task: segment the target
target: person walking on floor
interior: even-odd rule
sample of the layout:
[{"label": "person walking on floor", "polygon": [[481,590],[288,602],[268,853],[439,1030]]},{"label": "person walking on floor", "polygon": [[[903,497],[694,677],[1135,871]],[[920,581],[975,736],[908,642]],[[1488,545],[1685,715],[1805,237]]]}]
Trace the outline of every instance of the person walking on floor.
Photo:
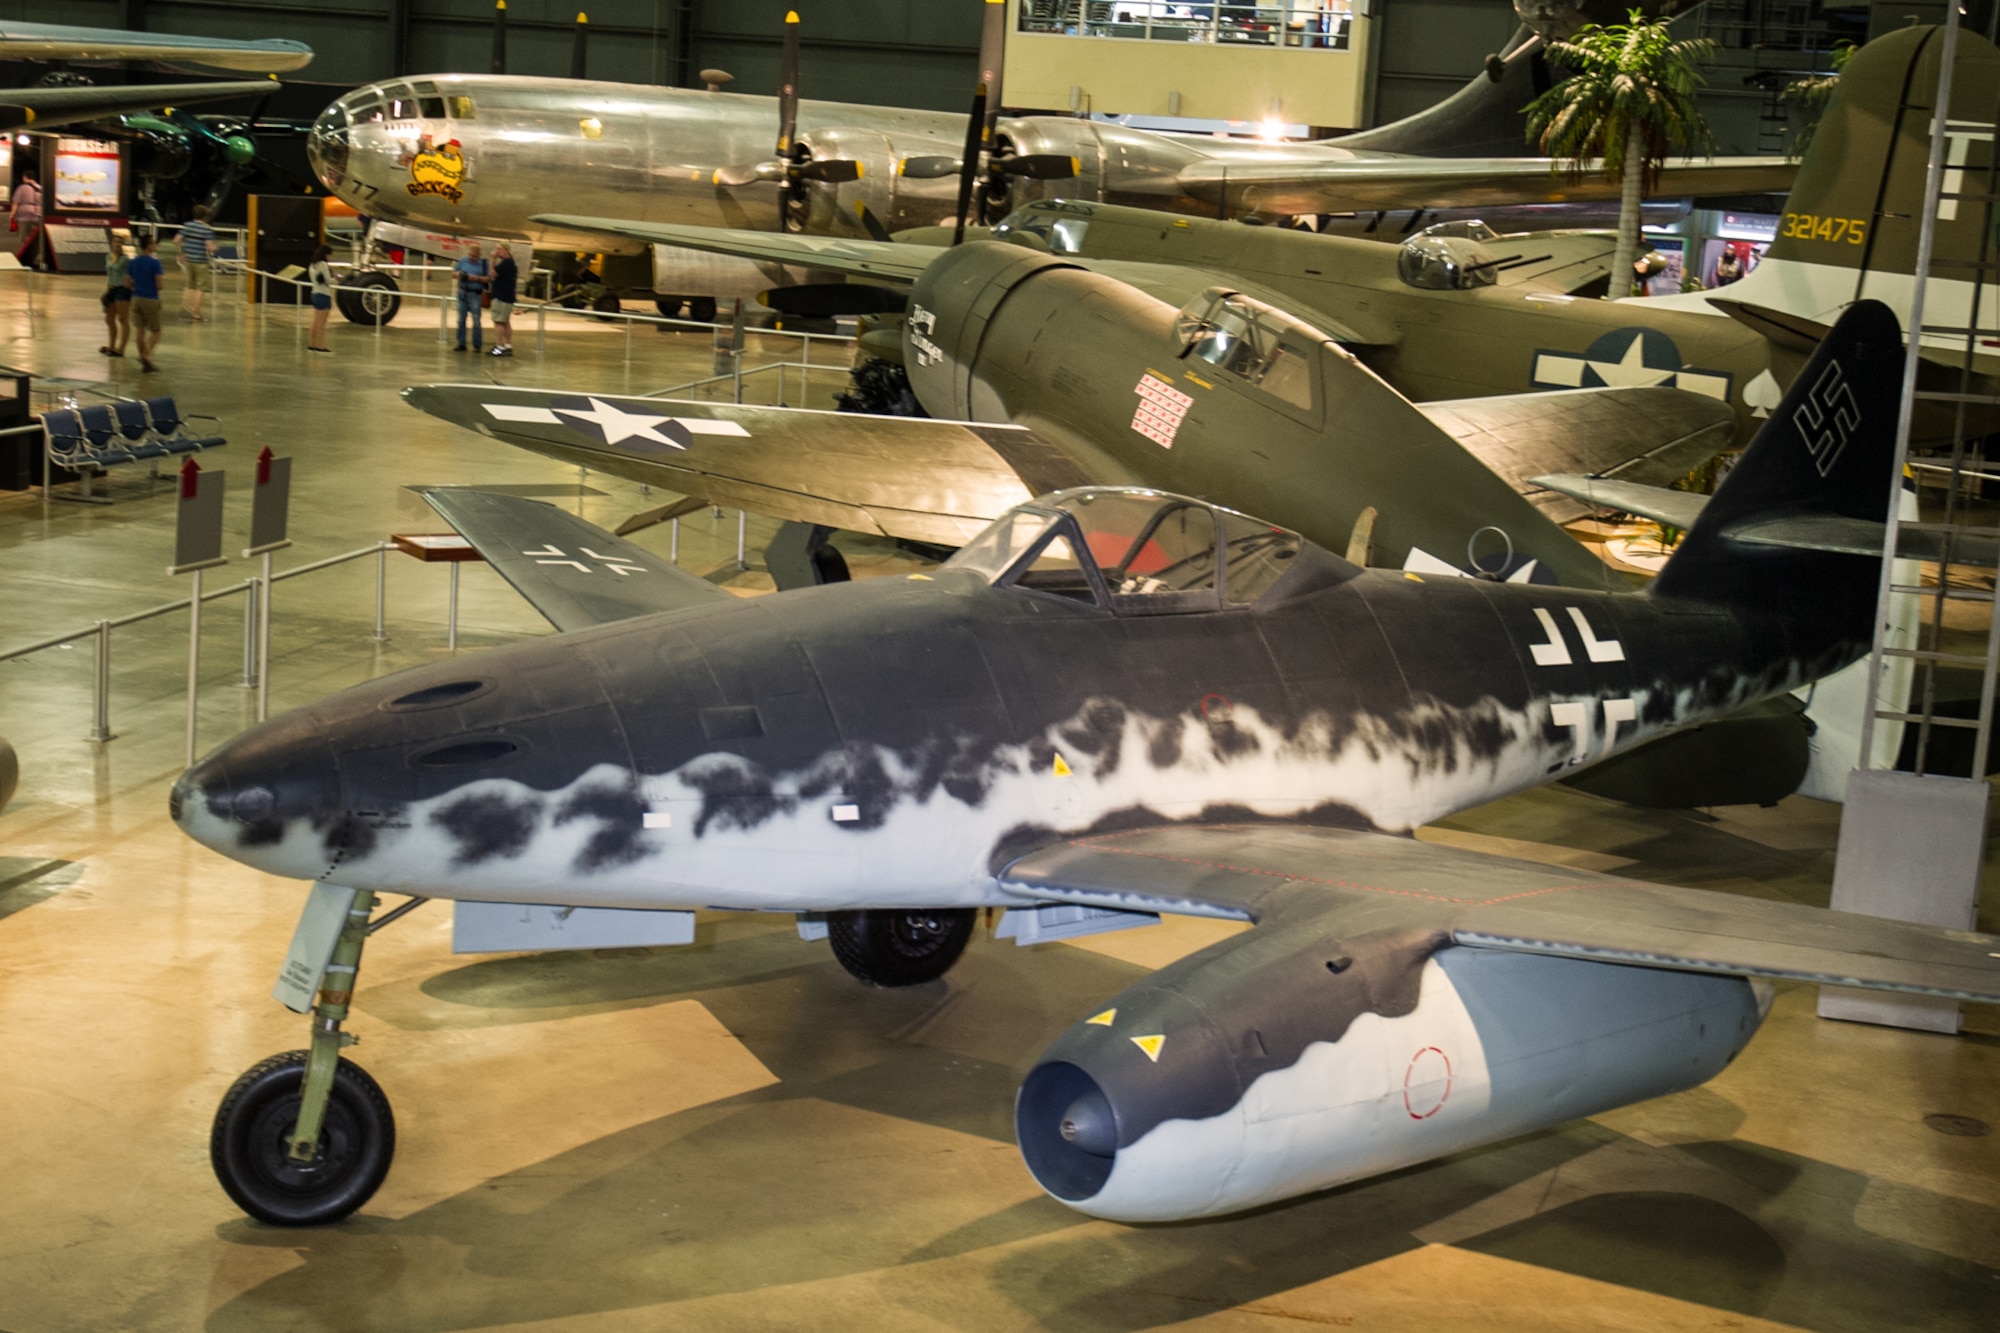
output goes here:
[{"label": "person walking on floor", "polygon": [[205,294],[212,289],[212,259],[215,233],[208,221],[210,210],[206,205],[197,205],[193,210],[192,220],[182,225],[179,235],[181,259],[187,275],[187,307],[195,322],[204,322],[203,309]]},{"label": "person walking on floor", "polygon": [[310,352],[330,353],[332,349],[325,345],[326,330],[333,302],[334,280],[330,265],[331,246],[321,243],[312,253],[307,275],[311,285],[310,298],[313,312],[307,347]]},{"label": "person walking on floor", "polygon": [[100,298],[107,329],[107,344],[100,349],[102,354],[112,357],[123,357],[131,332],[130,316],[133,293],[127,281],[128,258],[121,238],[112,233],[108,238],[106,270],[106,289]]},{"label": "person walking on floor", "polygon": [[491,354],[496,357],[513,357],[511,317],[517,295],[518,267],[507,244],[496,244],[491,286],[491,314],[494,327],[495,344]]},{"label": "person walking on floor", "polygon": [[30,268],[40,268],[40,246],[43,215],[43,197],[36,170],[31,167],[23,170],[23,179],[12,195],[10,229],[20,236],[15,255],[19,262]]},{"label": "person walking on floor", "polygon": [[150,354],[156,348],[162,332],[161,297],[164,286],[164,268],[156,254],[157,236],[149,232],[140,242],[140,253],[129,261],[127,268],[127,282],[132,291],[131,320],[137,331],[137,340],[142,372],[150,373],[156,370]]},{"label": "person walking on floor", "polygon": [[468,247],[466,255],[453,265],[457,277],[457,339],[455,351],[467,351],[467,321],[469,316],[471,324],[471,348],[475,353],[483,349],[483,332],[481,319],[482,299],[487,294],[491,280],[491,270],[488,261],[481,257],[481,247],[475,243]]}]

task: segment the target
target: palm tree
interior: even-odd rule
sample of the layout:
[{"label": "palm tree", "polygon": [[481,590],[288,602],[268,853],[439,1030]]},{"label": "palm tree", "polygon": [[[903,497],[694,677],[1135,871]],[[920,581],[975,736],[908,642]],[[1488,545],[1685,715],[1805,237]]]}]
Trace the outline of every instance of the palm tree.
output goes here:
[{"label": "palm tree", "polygon": [[1617,280],[1621,273],[1629,292],[1640,231],[1640,204],[1643,187],[1656,185],[1672,152],[1713,154],[1716,139],[1695,103],[1695,92],[1704,82],[1697,65],[1711,56],[1715,44],[1708,39],[1672,40],[1666,20],[1649,21],[1635,8],[1625,24],[1584,26],[1571,41],[1550,42],[1549,59],[1571,73],[1527,107],[1528,139],[1577,180],[1599,163],[1605,180],[1622,185],[1619,236],[1613,259],[1611,296],[1623,295]]},{"label": "palm tree", "polygon": [[1795,133],[1788,156],[1796,161],[1803,159],[1810,146],[1819,123],[1849,59],[1857,48],[1852,43],[1842,42],[1836,46],[1830,54],[1828,75],[1813,74],[1787,84],[1780,93],[1780,100],[1799,109],[1804,119]]}]

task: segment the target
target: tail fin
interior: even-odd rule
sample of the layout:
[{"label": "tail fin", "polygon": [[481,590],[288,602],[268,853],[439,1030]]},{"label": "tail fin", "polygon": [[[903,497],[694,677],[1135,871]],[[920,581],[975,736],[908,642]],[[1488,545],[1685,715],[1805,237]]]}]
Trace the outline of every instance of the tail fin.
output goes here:
[{"label": "tail fin", "polygon": [[[1883,301],[1907,324],[1943,35],[1942,27],[1923,26],[1887,33],[1856,51],[1842,73],[1788,198],[1776,238],[1759,267],[1729,291],[1729,296],[1826,323],[1847,303],[1867,297]],[[1947,129],[1949,151],[1934,254],[1942,261],[1979,261],[1995,205],[1985,198],[1954,199],[1959,192],[1984,196],[1984,177],[1994,149],[1996,108],[2000,108],[2000,49],[1977,34],[1961,29]],[[1964,325],[1973,286],[1968,280],[1933,275],[1925,322]]]},{"label": "tail fin", "polygon": [[1792,655],[1826,670],[1849,660],[1871,641],[1883,530],[1893,483],[1894,442],[1904,350],[1899,322],[1883,303],[1863,300],[1842,314],[1773,414],[1707,504],[1649,590],[1652,596],[1698,601],[1744,613],[1746,622],[1785,627]]}]

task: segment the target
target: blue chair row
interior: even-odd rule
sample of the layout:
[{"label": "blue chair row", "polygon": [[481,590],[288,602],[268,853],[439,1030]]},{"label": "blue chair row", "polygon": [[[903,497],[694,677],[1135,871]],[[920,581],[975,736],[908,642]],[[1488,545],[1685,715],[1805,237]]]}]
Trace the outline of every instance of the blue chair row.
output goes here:
[{"label": "blue chair row", "polygon": [[109,466],[187,453],[223,445],[227,441],[219,435],[195,435],[188,426],[192,416],[183,416],[172,396],[142,400],[124,400],[77,409],[62,409],[44,413],[42,419],[52,461],[73,471],[100,471]]}]

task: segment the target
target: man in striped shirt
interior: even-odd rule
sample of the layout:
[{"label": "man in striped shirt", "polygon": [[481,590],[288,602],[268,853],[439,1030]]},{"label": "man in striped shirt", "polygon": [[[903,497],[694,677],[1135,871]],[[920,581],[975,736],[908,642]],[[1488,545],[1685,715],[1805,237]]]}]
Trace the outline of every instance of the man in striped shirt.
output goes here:
[{"label": "man in striped shirt", "polygon": [[206,205],[197,205],[193,210],[192,220],[182,225],[179,235],[181,258],[187,274],[187,304],[194,321],[204,321],[203,306],[206,293],[212,289],[212,272],[211,263],[215,233],[208,222],[209,210]]}]

